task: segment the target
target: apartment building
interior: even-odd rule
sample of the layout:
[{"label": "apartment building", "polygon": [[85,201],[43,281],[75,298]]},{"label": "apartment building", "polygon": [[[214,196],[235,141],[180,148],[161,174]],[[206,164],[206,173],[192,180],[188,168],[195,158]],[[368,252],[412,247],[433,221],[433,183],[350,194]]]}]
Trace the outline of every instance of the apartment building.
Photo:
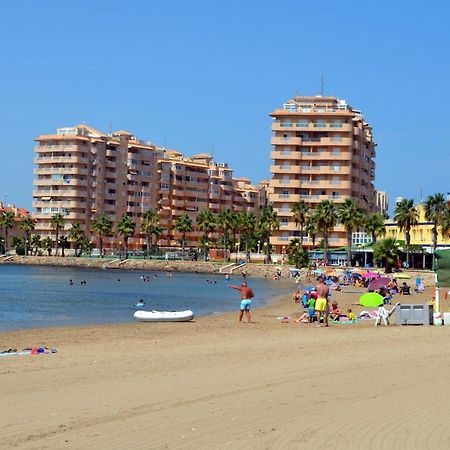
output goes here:
[{"label": "apartment building", "polygon": [[[280,219],[280,229],[273,235],[272,242],[278,252],[293,238],[299,236],[299,227],[295,225],[291,209],[294,203],[304,200],[312,209],[323,200],[331,200],[338,205],[348,198],[355,199],[365,212],[375,211],[375,189],[373,184],[375,173],[375,146],[370,125],[365,121],[361,112],[353,108],[343,100],[333,97],[318,97],[298,96],[286,102],[283,107],[272,112],[272,161],[269,199]],[[346,234],[344,228],[338,225],[330,237],[330,246],[338,247],[346,244]],[[306,235],[303,242],[306,247],[312,247],[312,240]]]},{"label": "apartment building", "polygon": [[386,192],[382,191],[376,191],[376,211],[384,215],[388,213],[389,203],[388,196]]},{"label": "apartment building", "polygon": [[[186,213],[192,218],[195,227],[198,212],[204,208],[216,212],[228,207],[237,211],[255,211],[258,207],[258,188],[251,185],[248,179],[234,179],[232,171],[226,163],[216,163],[210,154],[200,154],[188,157],[179,152],[158,147],[152,143],[137,139],[133,134],[123,130],[106,134],[86,125],[79,125],[74,127],[58,129],[56,134],[42,135],[36,138],[33,203],[35,210],[34,217],[37,221],[36,233],[54,238],[54,232],[51,227],[51,217],[58,212],[64,216],[66,231],[75,223],[80,224],[88,236],[98,245],[90,230],[93,220],[100,214],[108,215],[115,226],[124,213],[130,216],[138,226],[134,237],[129,240],[130,249],[141,249],[145,244],[145,240],[139,229],[140,218],[143,212],[151,209],[158,212],[165,234],[160,240],[161,245],[177,246],[182,236],[175,230],[175,222],[179,216]],[[121,237],[113,233],[104,243],[107,252],[120,246]],[[196,229],[190,235],[188,245],[195,246],[200,235]]]}]

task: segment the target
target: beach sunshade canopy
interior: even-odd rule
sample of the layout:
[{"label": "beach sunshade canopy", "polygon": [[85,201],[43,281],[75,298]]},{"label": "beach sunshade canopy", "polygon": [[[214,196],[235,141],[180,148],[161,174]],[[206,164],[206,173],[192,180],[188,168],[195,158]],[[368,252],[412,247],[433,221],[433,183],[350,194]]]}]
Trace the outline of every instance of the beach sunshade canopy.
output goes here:
[{"label": "beach sunshade canopy", "polygon": [[379,289],[386,286],[391,281],[390,278],[386,277],[379,277],[370,282],[370,283],[368,286],[368,290],[374,290]]},{"label": "beach sunshade canopy", "polygon": [[313,273],[322,274],[324,272],[323,269],[315,269],[313,272]]},{"label": "beach sunshade canopy", "polygon": [[326,272],[324,275],[328,276],[335,277],[339,276],[340,274],[335,271],[328,271],[330,272]]},{"label": "beach sunshade canopy", "polygon": [[395,273],[393,276],[393,278],[398,279],[409,279],[412,278],[408,275],[403,273]]},{"label": "beach sunshade canopy", "polygon": [[369,292],[362,295],[359,300],[360,305],[369,308],[374,308],[379,306],[383,304],[384,303],[384,299],[383,298],[380,294],[373,292]]},{"label": "beach sunshade canopy", "polygon": [[365,278],[375,278],[379,276],[378,273],[370,272],[366,272],[368,273],[364,273],[363,276]]},{"label": "beach sunshade canopy", "polygon": [[438,284],[439,282],[439,287],[450,287],[450,250],[439,250],[435,252],[435,270],[437,274]]}]

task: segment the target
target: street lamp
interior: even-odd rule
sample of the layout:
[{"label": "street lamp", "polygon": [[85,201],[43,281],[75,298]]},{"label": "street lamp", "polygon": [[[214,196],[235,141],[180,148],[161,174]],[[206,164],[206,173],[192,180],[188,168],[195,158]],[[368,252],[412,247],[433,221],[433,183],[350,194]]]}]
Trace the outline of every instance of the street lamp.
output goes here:
[{"label": "street lamp", "polygon": [[208,259],[208,251],[209,243],[207,242],[206,241],[205,246],[204,253],[205,251],[204,259],[206,263]]},{"label": "street lamp", "polygon": [[119,241],[119,257],[121,260],[122,256],[122,241]]},{"label": "street lamp", "polygon": [[238,253],[239,243],[236,243],[235,246],[235,262],[237,265],[238,259]]},{"label": "street lamp", "polygon": [[260,254],[260,246],[261,242],[259,239],[257,243],[258,244],[257,251],[258,254]]}]

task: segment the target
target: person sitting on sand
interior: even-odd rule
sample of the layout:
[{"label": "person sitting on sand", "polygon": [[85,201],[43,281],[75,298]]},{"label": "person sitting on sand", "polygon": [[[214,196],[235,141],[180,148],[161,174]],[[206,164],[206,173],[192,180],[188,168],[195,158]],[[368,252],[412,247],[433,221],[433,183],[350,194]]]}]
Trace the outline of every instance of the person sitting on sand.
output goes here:
[{"label": "person sitting on sand", "polygon": [[400,289],[400,294],[405,295],[411,295],[410,288],[410,286],[405,282],[403,282],[403,284],[401,288]]},{"label": "person sitting on sand", "polygon": [[331,320],[335,321],[339,321],[340,317],[340,309],[337,301],[333,301],[332,304],[331,308],[330,315]]},{"label": "person sitting on sand", "polygon": [[350,307],[347,311],[347,316],[348,320],[352,322],[356,322],[356,315],[352,310]]}]

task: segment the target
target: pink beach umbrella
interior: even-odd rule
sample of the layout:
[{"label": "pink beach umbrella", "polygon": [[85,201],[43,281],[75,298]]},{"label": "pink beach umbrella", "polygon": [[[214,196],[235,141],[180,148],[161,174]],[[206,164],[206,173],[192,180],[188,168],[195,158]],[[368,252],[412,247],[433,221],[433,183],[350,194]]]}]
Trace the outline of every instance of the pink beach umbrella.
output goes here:
[{"label": "pink beach umbrella", "polygon": [[375,278],[379,277],[379,274],[372,272],[368,272],[362,275],[364,276],[362,277],[367,278]]},{"label": "pink beach umbrella", "polygon": [[370,282],[370,283],[368,286],[368,290],[374,290],[379,289],[386,286],[390,282],[390,278],[386,277],[379,277]]}]

